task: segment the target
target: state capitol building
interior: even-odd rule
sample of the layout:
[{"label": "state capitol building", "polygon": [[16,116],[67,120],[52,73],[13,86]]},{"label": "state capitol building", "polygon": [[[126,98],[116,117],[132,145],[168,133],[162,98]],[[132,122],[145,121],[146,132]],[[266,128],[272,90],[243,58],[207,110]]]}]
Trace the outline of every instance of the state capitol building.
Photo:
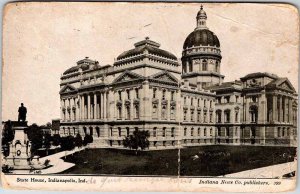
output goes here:
[{"label": "state capitol building", "polygon": [[187,37],[183,45],[183,49],[180,64],[177,57],[170,52],[160,49],[160,44],[147,38],[134,44],[133,48],[120,54],[112,65],[103,66],[87,57],[81,60],[74,66],[66,70],[61,77],[60,89],[61,113],[59,133],[63,136],[67,135],[86,134],[92,135],[94,140],[92,147],[104,147],[123,148],[123,139],[135,130],[144,130],[149,131],[150,135],[149,139],[150,143],[149,149],[164,149],[193,146],[219,144],[242,145],[265,145],[296,146],[297,138],[297,93],[287,78],[268,73],[257,72],[246,75],[238,80],[230,82],[223,82],[224,76],[221,72],[222,59],[219,40],[216,34],[207,27],[207,15],[201,6],[196,18],[196,28]]}]

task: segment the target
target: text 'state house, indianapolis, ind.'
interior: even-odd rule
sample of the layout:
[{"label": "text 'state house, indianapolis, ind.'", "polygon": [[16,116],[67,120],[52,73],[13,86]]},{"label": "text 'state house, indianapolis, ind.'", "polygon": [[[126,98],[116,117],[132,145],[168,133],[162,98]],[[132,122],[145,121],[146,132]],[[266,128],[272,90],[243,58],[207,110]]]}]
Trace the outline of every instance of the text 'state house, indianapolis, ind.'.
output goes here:
[{"label": "text 'state house, indianapolis, ind.'", "polygon": [[147,38],[134,44],[134,48],[120,54],[112,65],[100,65],[98,61],[91,60],[87,57],[77,62],[76,66],[67,69],[61,77],[60,92],[61,107],[60,130],[55,132],[63,136],[81,134],[90,134],[94,137],[93,147],[106,147],[123,148],[123,139],[135,130],[147,130],[150,134],[149,140],[150,144],[149,149],[166,149],[190,146],[222,144],[239,145],[266,145],[296,146],[297,120],[297,95],[295,90],[288,79],[269,73],[258,72],[249,74],[237,80],[230,82],[223,82],[224,77],[221,73],[222,59],[219,39],[207,26],[207,15],[201,6],[196,18],[196,28],[187,37],[183,45],[181,64],[175,55],[167,51],[160,49],[160,44]]}]

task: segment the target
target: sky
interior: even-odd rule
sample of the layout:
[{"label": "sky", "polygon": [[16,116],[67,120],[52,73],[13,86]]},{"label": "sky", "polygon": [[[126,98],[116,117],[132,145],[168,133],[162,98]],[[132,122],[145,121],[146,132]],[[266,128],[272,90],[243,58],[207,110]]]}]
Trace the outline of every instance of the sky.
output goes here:
[{"label": "sky", "polygon": [[[115,58],[124,51],[133,48],[133,44],[147,37],[161,44],[161,48],[175,54],[180,60],[184,39],[196,28],[196,15],[200,8],[201,3],[132,3],[58,2],[41,3],[37,2],[28,2],[26,3],[12,3],[7,5],[4,11],[3,38],[2,97],[2,120],[17,120],[19,106],[22,101],[28,109],[27,120],[31,123],[44,124],[60,117],[59,83],[61,74],[67,69],[75,65],[77,61],[87,56],[92,59],[99,61],[100,65],[113,64]],[[282,77],[288,77],[298,92],[299,37],[298,14],[296,7],[286,4],[271,4],[207,3],[203,5],[208,17],[207,24],[208,28],[216,34],[220,40],[222,57],[221,72],[225,77],[225,81],[232,81],[253,72],[267,72],[274,73]]]}]

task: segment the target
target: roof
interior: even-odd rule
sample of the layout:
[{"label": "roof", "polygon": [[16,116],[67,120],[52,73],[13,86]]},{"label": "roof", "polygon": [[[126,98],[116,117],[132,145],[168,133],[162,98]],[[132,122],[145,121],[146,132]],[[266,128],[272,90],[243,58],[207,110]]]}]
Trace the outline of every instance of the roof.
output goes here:
[{"label": "roof", "polygon": [[120,60],[126,58],[144,53],[145,49],[146,50],[151,54],[175,60],[177,60],[177,57],[173,54],[167,51],[160,49],[159,50],[160,44],[146,38],[145,40],[138,42],[134,44],[135,48],[124,52],[117,57],[117,60]]},{"label": "roof", "polygon": [[220,47],[220,43],[218,37],[211,31],[207,29],[196,29],[191,33],[189,34],[184,43],[183,48],[184,49],[190,48],[196,46],[201,46],[199,45],[206,46],[213,46]]},{"label": "roof", "polygon": [[83,59],[78,61],[76,66],[71,67],[64,72],[63,75],[69,74],[72,73],[77,72],[79,69],[80,68],[84,71],[89,69],[89,64],[93,64],[99,67],[101,66],[98,65],[98,61],[96,61],[92,60],[87,57],[86,57]]},{"label": "roof", "polygon": [[248,74],[245,76],[239,79],[243,80],[241,81],[253,78],[265,77],[269,77],[275,79],[279,78],[277,75],[265,72],[255,72],[257,73],[252,73]]},{"label": "roof", "polygon": [[209,87],[208,89],[212,90],[213,91],[227,89],[242,89],[237,87],[242,87],[242,82],[237,80],[236,81],[228,82],[223,82],[222,84],[218,85],[214,85]]}]

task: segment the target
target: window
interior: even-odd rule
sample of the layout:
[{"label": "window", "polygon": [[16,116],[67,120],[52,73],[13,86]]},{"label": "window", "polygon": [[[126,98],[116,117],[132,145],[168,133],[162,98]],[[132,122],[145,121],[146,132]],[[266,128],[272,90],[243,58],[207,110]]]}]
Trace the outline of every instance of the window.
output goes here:
[{"label": "window", "polygon": [[126,106],[126,120],[129,120],[130,118],[130,106]]},{"label": "window", "polygon": [[152,117],[157,118],[157,105],[155,104],[153,104],[152,111]]},{"label": "window", "polygon": [[252,98],[252,102],[257,102],[257,97],[256,96],[252,96],[251,100]]},{"label": "window", "polygon": [[210,101],[210,108],[212,108],[212,101]]},{"label": "window", "polygon": [[217,101],[220,105],[221,102],[222,97],[221,99],[221,97],[217,97]]},{"label": "window", "polygon": [[277,137],[280,137],[281,133],[281,129],[282,128],[278,127],[277,132]]},{"label": "window", "polygon": [[153,137],[157,137],[157,128],[155,126],[153,129]]},{"label": "window", "polygon": [[222,111],[221,110],[217,110],[216,113],[216,118],[217,116],[216,121],[217,123],[221,123],[222,113]]},{"label": "window", "polygon": [[286,136],[285,135],[285,128],[283,128],[282,131],[282,137]]},{"label": "window", "polygon": [[96,128],[97,137],[100,137],[100,129],[101,128],[97,127]]},{"label": "window", "polygon": [[198,128],[197,133],[198,136],[200,136],[200,128]]},{"label": "window", "polygon": [[236,96],[236,102],[240,101],[239,100],[239,96]]},{"label": "window", "polygon": [[226,133],[225,136],[229,136],[229,127],[224,128],[226,129]]},{"label": "window", "polygon": [[191,121],[194,121],[194,112],[195,111],[191,110]]},{"label": "window", "polygon": [[164,104],[162,107],[162,112],[161,110],[162,115],[162,119],[166,119],[166,106]]},{"label": "window", "polygon": [[207,112],[204,112],[204,123],[207,123]]},{"label": "window", "polygon": [[155,88],[153,88],[153,98],[156,98],[156,93],[157,89]]},{"label": "window", "polygon": [[224,116],[225,118],[224,119],[226,123],[229,123],[230,121],[230,110],[228,109],[224,111]]},{"label": "window", "polygon": [[184,105],[186,105],[186,97],[184,97]]},{"label": "window", "polygon": [[194,128],[191,128],[191,136],[194,136]]},{"label": "window", "polygon": [[165,100],[166,96],[166,90],[163,90],[162,93],[162,100]]},{"label": "window", "polygon": [[166,127],[164,127],[163,126],[162,137],[166,137]]},{"label": "window", "polygon": [[111,126],[110,131],[110,135],[112,138],[113,134],[113,128]]},{"label": "window", "polygon": [[225,98],[225,102],[228,103],[230,102],[230,96],[226,96]]},{"label": "window", "polygon": [[211,127],[210,132],[210,136],[214,135],[213,134],[213,129]]},{"label": "window", "polygon": [[193,106],[193,98],[191,98],[191,106]]},{"label": "window", "polygon": [[136,105],[135,108],[135,117],[136,119],[139,118],[139,105]]},{"label": "window", "polygon": [[203,60],[202,63],[202,71],[207,71],[207,60]]},{"label": "window", "polygon": [[201,118],[201,111],[197,111],[197,122],[200,122]]},{"label": "window", "polygon": [[184,128],[184,136],[186,136],[187,132],[187,128]]},{"label": "window", "polygon": [[187,112],[188,111],[184,110],[184,121],[186,121],[187,117]]},{"label": "window", "polygon": [[206,128],[204,128],[204,136],[206,136]]},{"label": "window", "polygon": [[258,114],[258,110],[256,106],[253,105],[249,108],[250,120],[252,123],[256,123],[257,122]]},{"label": "window", "polygon": [[216,61],[215,70],[215,72],[218,72],[219,67],[219,63],[220,62]]},{"label": "window", "polygon": [[197,102],[197,106],[200,107],[200,99],[198,99]]},{"label": "window", "polygon": [[130,130],[127,126],[126,131],[127,136],[131,135],[130,134]]},{"label": "window", "polygon": [[130,90],[126,90],[127,95],[127,99],[130,99]]},{"label": "window", "polygon": [[120,105],[118,108],[118,119],[121,119],[122,117],[122,109]]},{"label": "window", "polygon": [[136,99],[139,99],[139,90],[140,89],[136,88],[135,87]]},{"label": "window", "polygon": [[118,127],[118,134],[120,138],[121,136],[121,129],[122,128]]},{"label": "window", "polygon": [[119,99],[121,102],[122,98],[121,91],[118,91]]},{"label": "window", "polygon": [[171,128],[171,137],[174,137],[175,135],[175,128],[173,128],[175,127]]},{"label": "window", "polygon": [[235,122],[239,122],[238,119],[239,111],[236,111],[235,114]]},{"label": "window", "polygon": [[237,127],[236,126],[235,135],[236,136],[238,136],[238,132],[239,128]]},{"label": "window", "polygon": [[219,126],[217,129],[218,136],[221,136],[221,128]]},{"label": "window", "polygon": [[213,114],[214,113],[210,112],[210,117],[209,115],[210,123],[214,122],[213,121]]},{"label": "window", "polygon": [[174,91],[171,91],[171,101],[174,101]]},{"label": "window", "polygon": [[175,119],[175,108],[176,107],[172,106],[170,112],[170,119]]},{"label": "window", "polygon": [[206,100],[204,100],[204,107],[206,107]]}]

